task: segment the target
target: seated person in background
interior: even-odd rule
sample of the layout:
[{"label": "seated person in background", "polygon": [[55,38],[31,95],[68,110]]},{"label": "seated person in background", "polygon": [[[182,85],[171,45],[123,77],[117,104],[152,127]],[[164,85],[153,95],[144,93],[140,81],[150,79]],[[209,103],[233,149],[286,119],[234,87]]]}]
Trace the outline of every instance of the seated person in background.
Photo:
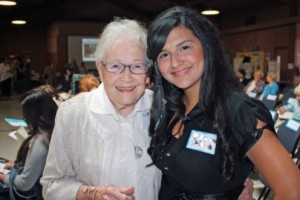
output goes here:
[{"label": "seated person in background", "polygon": [[88,92],[92,90],[97,88],[98,87],[100,83],[99,80],[93,75],[89,74],[85,76],[80,80],[79,85],[80,92]]},{"label": "seated person in background", "polygon": [[70,99],[71,97],[68,93],[62,92],[58,93],[54,87],[48,84],[43,84],[36,88],[37,89],[41,89],[43,90],[52,96],[53,99],[58,106],[64,101]]},{"label": "seated person in background", "polygon": [[79,73],[82,74],[88,74],[88,69],[84,62],[82,61],[79,67]]},{"label": "seated person in background", "polygon": [[72,73],[70,69],[66,68],[63,71],[63,73],[61,77],[60,76],[59,84],[56,88],[57,91],[62,92],[71,93],[71,82],[73,74]]},{"label": "seated person in background", "polygon": [[236,76],[237,76],[240,82],[243,86],[244,87],[248,84],[250,80],[246,78],[245,77],[246,72],[245,71],[244,69],[239,69],[237,73],[236,71]]},{"label": "seated person in background", "polygon": [[248,83],[244,90],[249,97],[253,98],[257,98],[263,91],[265,86],[265,82],[262,80],[263,76],[263,72],[259,70],[257,70],[254,75],[254,79]]},{"label": "seated person in background", "polygon": [[266,77],[266,80],[268,84],[265,86],[262,94],[260,98],[261,99],[262,99],[268,96],[269,95],[277,95],[279,91],[279,87],[277,83],[273,80],[275,80],[276,76],[275,72],[269,72]]},{"label": "seated person in background", "polygon": [[28,191],[34,188],[36,195],[35,199],[42,199],[42,187],[39,183],[45,164],[52,132],[54,127],[54,122],[57,109],[57,106],[50,95],[42,89],[34,89],[27,92],[21,99],[21,103],[24,118],[28,125],[29,132],[29,136],[22,144],[18,152],[16,161],[14,162],[10,161],[5,164],[5,168],[8,169],[16,168],[21,169],[21,173],[16,175],[14,180],[10,183],[10,177],[15,173],[4,174],[0,174],[0,184],[4,184],[8,187],[13,186],[18,191]]},{"label": "seated person in background", "polygon": [[282,114],[286,112],[287,111],[292,112],[293,114],[293,118],[297,120],[300,120],[300,85],[299,85],[294,89],[294,93],[296,97],[296,99],[295,100],[290,102],[286,105],[281,106],[278,110],[280,115],[281,114]]},{"label": "seated person in background", "polygon": [[52,62],[51,64],[45,67],[43,74],[43,76],[42,76],[45,83],[48,84],[52,85],[55,77],[55,70],[54,65]]}]

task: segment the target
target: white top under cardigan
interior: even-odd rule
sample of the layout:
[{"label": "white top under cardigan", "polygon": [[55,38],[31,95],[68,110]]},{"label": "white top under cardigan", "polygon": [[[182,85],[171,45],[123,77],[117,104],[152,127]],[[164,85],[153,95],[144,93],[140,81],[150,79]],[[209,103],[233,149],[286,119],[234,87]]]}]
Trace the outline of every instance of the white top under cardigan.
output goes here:
[{"label": "white top under cardigan", "polygon": [[[91,92],[78,95],[60,105],[57,113],[54,131],[52,137],[46,164],[41,182],[43,186],[43,195],[46,200],[50,199],[57,200],[57,199],[72,200],[76,198],[77,191],[82,184],[97,186],[111,184],[125,187],[134,186],[136,200],[156,200],[160,186],[161,172],[154,166],[146,167],[147,164],[151,163],[151,159],[147,152],[150,142],[150,138],[148,134],[148,129],[150,118],[150,112],[152,97],[152,91],[146,89],[145,93],[137,103],[132,113],[128,117],[123,117],[117,113],[104,90],[103,83],[97,89]],[[143,148],[143,154],[141,158],[135,158],[134,148],[135,144]]]}]

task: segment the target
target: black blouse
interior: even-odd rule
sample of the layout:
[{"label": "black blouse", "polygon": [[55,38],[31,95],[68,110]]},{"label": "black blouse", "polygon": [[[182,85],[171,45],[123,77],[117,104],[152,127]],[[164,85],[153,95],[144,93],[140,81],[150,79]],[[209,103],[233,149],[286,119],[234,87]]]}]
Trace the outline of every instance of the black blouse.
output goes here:
[{"label": "black blouse", "polygon": [[201,109],[197,106],[188,114],[184,123],[183,135],[179,138],[172,137],[170,141],[164,148],[164,152],[160,153],[163,158],[163,163],[155,163],[163,172],[162,184],[158,199],[164,200],[173,199],[189,199],[188,195],[192,195],[190,199],[197,199],[196,196],[200,196],[208,194],[218,194],[226,192],[233,194],[228,198],[212,198],[215,199],[236,199],[243,188],[244,181],[248,177],[252,170],[252,163],[246,158],[245,154],[256,142],[260,137],[262,131],[256,130],[257,120],[258,119],[266,123],[268,128],[274,132],[273,126],[274,126],[270,111],[259,101],[249,98],[241,92],[230,95],[227,105],[229,113],[232,133],[232,141],[230,144],[234,149],[234,161],[235,163],[234,174],[231,180],[224,184],[224,177],[219,171],[219,162],[218,155],[221,150],[217,143],[220,135],[214,131],[212,121],[207,119]]}]

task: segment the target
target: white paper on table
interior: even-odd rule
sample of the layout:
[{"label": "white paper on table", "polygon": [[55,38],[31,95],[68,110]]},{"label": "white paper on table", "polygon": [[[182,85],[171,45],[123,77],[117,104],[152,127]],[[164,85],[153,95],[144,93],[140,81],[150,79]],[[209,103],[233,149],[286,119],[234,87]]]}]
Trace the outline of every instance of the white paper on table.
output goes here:
[{"label": "white paper on table", "polygon": [[3,173],[5,169],[4,168],[5,164],[4,163],[0,163],[0,172]]},{"label": "white paper on table", "polygon": [[7,135],[16,140],[18,140],[18,137],[16,135],[16,131],[13,131],[11,132]]},{"label": "white paper on table", "polygon": [[19,130],[18,128],[16,132],[20,135],[25,139],[29,137],[28,133],[24,127],[20,127]]},{"label": "white paper on table", "polygon": [[266,99],[268,100],[272,100],[272,101],[276,100],[277,96],[278,95],[267,95]]},{"label": "white paper on table", "polygon": [[253,92],[249,92],[248,95],[250,98],[256,98],[256,96],[257,94]]},{"label": "white paper on table", "polygon": [[8,136],[9,136],[16,140],[23,140],[28,138],[29,137],[28,133],[24,127],[20,127],[20,128],[16,130],[9,133]]},{"label": "white paper on table", "polygon": [[288,111],[284,112],[283,114],[279,114],[279,112],[278,111],[279,116],[278,114],[278,118],[283,119],[291,119],[293,115],[293,113]]}]

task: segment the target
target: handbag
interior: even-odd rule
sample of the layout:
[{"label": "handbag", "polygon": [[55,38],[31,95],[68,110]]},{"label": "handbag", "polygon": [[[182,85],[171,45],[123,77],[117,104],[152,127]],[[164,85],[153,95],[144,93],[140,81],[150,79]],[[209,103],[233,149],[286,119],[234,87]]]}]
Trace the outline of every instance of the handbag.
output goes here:
[{"label": "handbag", "polygon": [[22,191],[17,189],[13,184],[15,179],[17,175],[22,173],[23,169],[22,167],[14,166],[11,170],[9,174],[9,189],[10,199],[13,200],[17,200],[22,199],[31,200],[36,199],[37,193],[36,184],[28,191]]}]

